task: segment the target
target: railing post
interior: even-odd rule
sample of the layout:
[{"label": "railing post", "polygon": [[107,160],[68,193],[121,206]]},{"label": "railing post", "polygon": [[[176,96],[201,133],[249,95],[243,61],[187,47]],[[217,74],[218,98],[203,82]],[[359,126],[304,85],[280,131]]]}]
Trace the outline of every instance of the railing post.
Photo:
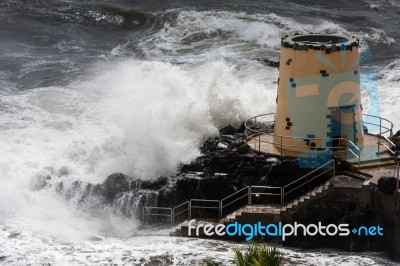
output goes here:
[{"label": "railing post", "polygon": [[171,225],[175,224],[174,223],[174,210],[175,209],[171,208]]},{"label": "railing post", "polygon": [[251,186],[248,186],[248,205],[251,205],[252,203],[252,191]]},{"label": "railing post", "polygon": [[281,203],[282,201],[281,205],[285,204],[284,203],[285,189],[286,188],[282,187],[281,192]]},{"label": "railing post", "polygon": [[259,143],[258,147],[259,145],[258,149],[259,153],[261,151],[260,148],[260,144],[261,140],[260,139],[261,135],[259,133],[258,138],[258,145]]},{"label": "railing post", "polygon": [[379,124],[380,132],[378,142],[378,156],[380,152],[381,139],[382,135],[382,124],[381,126],[382,122],[382,120],[383,119],[379,118]]},{"label": "railing post", "polygon": [[399,181],[400,175],[399,177],[400,173],[399,175],[400,169],[400,164],[398,161],[397,164],[397,190],[399,190],[400,189],[399,184],[399,183],[400,179]]},{"label": "railing post", "polygon": [[333,177],[337,176],[336,175],[335,162],[335,160],[332,160],[333,166],[332,171],[333,169]]},{"label": "railing post", "polygon": [[191,203],[191,199],[188,203],[188,215],[189,219],[188,220],[190,221],[192,217],[192,212],[191,214],[192,210],[191,206],[192,204]]},{"label": "railing post", "polygon": [[222,217],[222,201],[219,201],[219,218],[221,221]]}]

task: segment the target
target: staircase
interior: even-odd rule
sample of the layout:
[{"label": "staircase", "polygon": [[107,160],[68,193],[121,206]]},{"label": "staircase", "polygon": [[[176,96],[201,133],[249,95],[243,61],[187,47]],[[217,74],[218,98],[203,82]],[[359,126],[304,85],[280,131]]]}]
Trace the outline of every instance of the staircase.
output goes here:
[{"label": "staircase", "polygon": [[[311,200],[314,200],[326,193],[331,185],[331,181],[328,181],[323,184],[314,188],[314,189],[284,205],[271,204],[269,205],[247,205],[229,214],[224,218],[220,220],[197,219],[192,224],[193,228],[200,224],[209,223],[214,225],[221,224],[227,225],[236,222],[243,224],[247,223],[254,224],[259,222],[266,223],[276,223],[282,220],[283,217],[288,217],[298,209],[302,207],[303,204]],[[176,227],[171,234],[175,236],[182,236],[186,237],[189,236],[188,231],[188,225],[189,221],[185,221]],[[204,234],[203,227],[199,231],[199,237],[210,238]],[[213,235],[212,238],[226,238],[226,236],[222,236]],[[192,228],[191,236],[195,236],[195,230]],[[232,236],[228,238],[232,240]]]}]

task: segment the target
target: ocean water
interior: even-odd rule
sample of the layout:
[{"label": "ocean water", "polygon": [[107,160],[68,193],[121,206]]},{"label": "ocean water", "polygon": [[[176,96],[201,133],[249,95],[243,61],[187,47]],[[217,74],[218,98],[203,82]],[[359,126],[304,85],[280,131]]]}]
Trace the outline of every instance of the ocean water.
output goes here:
[{"label": "ocean water", "polygon": [[[0,7],[0,265],[193,265],[206,256],[216,257],[228,266],[232,260],[234,243],[169,237],[167,228],[142,229],[134,214],[128,217],[121,215],[114,208],[99,206],[94,202],[87,202],[84,209],[76,202],[81,191],[76,191],[66,200],[55,189],[60,182],[72,187],[75,181],[98,183],[117,171],[145,180],[174,174],[181,163],[188,163],[200,154],[198,147],[206,138],[217,134],[220,127],[239,124],[251,116],[274,111],[278,70],[260,64],[256,58],[279,59],[280,37],[286,34],[317,32],[331,34],[352,34],[361,40],[361,52],[373,55],[362,63],[362,69],[372,70],[372,76],[361,76],[364,89],[378,83],[378,99],[371,99],[369,93],[363,92],[363,100],[368,111],[369,102],[379,100],[381,115],[393,121],[396,129],[400,129],[400,110],[397,106],[400,95],[400,51],[399,44],[400,4],[395,0],[365,1],[256,1],[140,1],[118,0],[103,1],[19,0],[2,0]],[[284,248],[285,265],[397,265],[379,253],[350,253],[327,250],[303,250]],[[44,187],[40,185],[44,178],[48,184]]]}]

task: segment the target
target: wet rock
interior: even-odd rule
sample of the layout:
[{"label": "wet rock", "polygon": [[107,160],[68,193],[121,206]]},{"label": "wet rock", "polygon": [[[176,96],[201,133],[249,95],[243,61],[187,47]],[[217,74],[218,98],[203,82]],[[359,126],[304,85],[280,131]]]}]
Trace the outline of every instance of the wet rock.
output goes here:
[{"label": "wet rock", "polygon": [[210,138],[208,139],[207,139],[201,147],[202,148],[200,148],[203,153],[207,151],[212,151],[216,149],[219,142],[219,138]]},{"label": "wet rock", "polygon": [[219,130],[219,131],[221,135],[232,135],[236,133],[237,131],[237,129],[230,125],[229,125],[225,127]]},{"label": "wet rock", "polygon": [[263,58],[257,58],[256,60],[261,63],[267,66],[272,67],[279,68],[280,64],[279,60],[275,60]]},{"label": "wet rock", "polygon": [[280,163],[280,160],[279,159],[274,157],[269,157],[271,158],[267,158],[265,161],[266,163],[271,164],[275,164]]},{"label": "wet rock", "polygon": [[123,192],[129,191],[130,187],[130,182],[127,176],[118,172],[107,177],[107,179],[101,185],[102,192],[103,196],[111,202],[112,202],[115,197],[118,193]]},{"label": "wet rock", "polygon": [[238,152],[241,154],[246,154],[250,152],[251,151],[251,147],[246,143],[241,144],[238,148]]},{"label": "wet rock", "polygon": [[378,187],[381,192],[385,194],[393,194],[393,193],[396,189],[397,181],[395,177],[386,177],[382,176],[378,181]]},{"label": "wet rock", "polygon": [[15,233],[11,233],[8,237],[9,239],[16,238],[20,236],[20,233],[18,232],[13,232]]}]

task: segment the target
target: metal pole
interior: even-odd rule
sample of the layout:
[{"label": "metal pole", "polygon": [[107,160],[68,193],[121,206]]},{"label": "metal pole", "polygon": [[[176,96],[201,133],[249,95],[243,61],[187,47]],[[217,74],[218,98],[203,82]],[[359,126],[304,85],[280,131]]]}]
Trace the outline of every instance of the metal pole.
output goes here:
[{"label": "metal pole", "polygon": [[219,201],[219,219],[222,219],[222,201]]},{"label": "metal pole", "polygon": [[336,175],[335,162],[333,159],[332,163],[333,161],[333,177],[337,176]]},{"label": "metal pole", "polygon": [[381,125],[382,121],[380,117],[379,119],[379,123],[380,131],[378,142],[378,155],[379,157],[380,149],[381,141],[382,133],[382,129]]},{"label": "metal pole", "polygon": [[171,225],[175,224],[174,223],[174,210],[175,209],[171,208]]},{"label": "metal pole", "polygon": [[400,168],[399,167],[399,163],[397,163],[397,192],[399,189],[399,172]]},{"label": "metal pole", "polygon": [[191,199],[188,204],[188,212],[189,222],[191,219],[192,215],[191,210],[192,212],[191,208],[192,210],[191,206],[192,204],[191,203]]},{"label": "metal pole", "polygon": [[285,204],[284,203],[284,187],[282,187],[281,190],[281,205]]},{"label": "metal pole", "polygon": [[252,203],[252,193],[251,186],[248,186],[248,205],[251,205]]}]

